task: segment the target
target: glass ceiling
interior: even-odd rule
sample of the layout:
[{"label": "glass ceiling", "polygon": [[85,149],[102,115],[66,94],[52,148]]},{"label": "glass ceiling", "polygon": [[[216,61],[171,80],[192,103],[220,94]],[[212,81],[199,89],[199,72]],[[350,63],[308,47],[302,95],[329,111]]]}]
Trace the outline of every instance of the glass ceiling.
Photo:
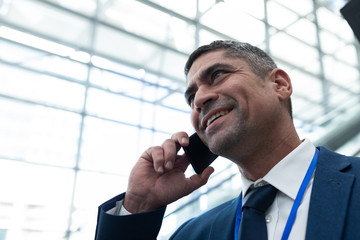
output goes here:
[{"label": "glass ceiling", "polygon": [[[294,90],[293,99],[294,121],[301,136],[321,145],[332,135],[338,149],[348,155],[359,155],[359,132],[356,128],[339,143],[335,134],[359,122],[360,64],[360,47],[350,28],[338,11],[347,1],[335,0],[307,0],[297,1],[275,0],[185,0],[179,1],[151,0],[0,0],[0,192],[0,240],[40,239],[93,239],[95,229],[97,206],[106,200],[126,190],[128,174],[140,154],[150,146],[160,144],[175,131],[193,132],[189,119],[189,110],[183,96],[185,82],[183,67],[188,55],[197,47],[217,39],[235,39],[248,42],[260,47],[272,55],[280,67],[286,70],[292,79]],[[160,239],[165,239],[185,219],[237,194],[240,185],[236,168],[224,159],[214,162],[216,173],[207,186],[180,201],[169,206]]]}]

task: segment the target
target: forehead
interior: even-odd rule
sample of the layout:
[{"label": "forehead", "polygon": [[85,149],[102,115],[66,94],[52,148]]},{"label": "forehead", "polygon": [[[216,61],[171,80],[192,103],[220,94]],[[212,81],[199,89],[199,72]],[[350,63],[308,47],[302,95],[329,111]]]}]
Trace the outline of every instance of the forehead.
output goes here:
[{"label": "forehead", "polygon": [[204,53],[197,58],[193,63],[189,71],[188,76],[193,76],[195,72],[196,72],[200,69],[198,68],[204,67],[207,65],[211,65],[212,63],[221,61],[224,57],[225,59],[225,51],[224,49],[220,49],[220,50],[211,51],[206,53]]}]

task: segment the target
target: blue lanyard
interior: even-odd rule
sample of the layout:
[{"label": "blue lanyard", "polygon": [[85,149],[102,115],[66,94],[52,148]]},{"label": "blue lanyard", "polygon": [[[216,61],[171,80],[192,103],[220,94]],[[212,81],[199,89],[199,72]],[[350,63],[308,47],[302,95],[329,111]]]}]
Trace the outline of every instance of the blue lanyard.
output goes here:
[{"label": "blue lanyard", "polygon": [[[306,189],[316,168],[317,161],[319,154],[319,152],[316,148],[313,158],[304,178],[302,182],[299,190],[295,199],[290,213],[283,233],[281,240],[286,240],[289,236],[294,223],[297,212],[303,197]],[[242,212],[242,196],[240,196],[240,201],[236,215],[235,223],[234,240],[238,240],[238,233],[240,225]]]}]

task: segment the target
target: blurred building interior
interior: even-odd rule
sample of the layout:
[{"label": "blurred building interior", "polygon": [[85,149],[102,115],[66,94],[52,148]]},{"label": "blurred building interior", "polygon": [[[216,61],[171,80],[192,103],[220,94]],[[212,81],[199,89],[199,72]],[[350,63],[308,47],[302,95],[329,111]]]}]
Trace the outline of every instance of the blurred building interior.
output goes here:
[{"label": "blurred building interior", "polygon": [[[150,146],[160,144],[175,131],[193,132],[189,119],[190,110],[184,99],[185,78],[183,68],[188,55],[199,46],[217,39],[235,39],[253,44],[265,50],[275,59],[278,65],[289,73],[294,87],[293,102],[294,122],[301,137],[347,155],[360,155],[360,45],[349,25],[340,13],[340,9],[347,3],[343,0],[251,0],[75,0],[0,0],[0,236],[0,240],[73,240],[94,239],[98,204],[126,190],[129,172],[141,153]],[[213,163],[216,172],[207,185],[168,207],[159,239],[166,239],[185,220],[239,194],[241,184],[238,169],[227,160],[220,158]],[[193,174],[190,168],[187,174]]]}]

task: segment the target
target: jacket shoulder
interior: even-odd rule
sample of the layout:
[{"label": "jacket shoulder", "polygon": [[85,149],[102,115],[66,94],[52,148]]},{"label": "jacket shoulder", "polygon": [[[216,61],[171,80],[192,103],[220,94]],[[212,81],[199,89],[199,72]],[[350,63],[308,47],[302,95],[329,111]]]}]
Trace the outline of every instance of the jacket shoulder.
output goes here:
[{"label": "jacket shoulder", "polygon": [[[178,240],[183,239],[195,239],[199,240],[206,239],[230,239],[229,236],[232,236],[234,229],[236,210],[239,204],[241,195],[239,197],[228,201],[208,211],[197,217],[191,219],[187,221],[179,227],[170,239],[174,239]],[[224,235],[219,238],[216,235],[220,232]]]},{"label": "jacket shoulder", "polygon": [[342,172],[346,172],[351,173],[355,175],[360,175],[360,159],[359,157],[347,156],[331,151],[324,147],[317,147],[320,151],[319,161],[318,163],[320,167],[332,168],[332,169],[341,171]]}]

